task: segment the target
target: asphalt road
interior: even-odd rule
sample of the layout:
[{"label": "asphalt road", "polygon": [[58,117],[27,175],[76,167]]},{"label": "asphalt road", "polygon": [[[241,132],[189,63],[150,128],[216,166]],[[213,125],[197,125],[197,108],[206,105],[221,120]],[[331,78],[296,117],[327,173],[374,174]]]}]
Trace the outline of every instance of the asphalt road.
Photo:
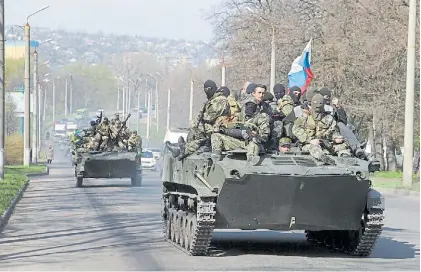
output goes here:
[{"label": "asphalt road", "polygon": [[[282,233],[269,231],[247,232],[232,231],[228,232],[215,231],[213,244],[224,250],[226,255],[219,257],[189,257],[162,239],[160,212],[160,183],[157,172],[144,172],[144,187],[134,188],[129,186],[130,180],[86,180],[84,188],[75,188],[75,183],[70,162],[53,161],[49,176],[34,178],[16,209],[0,238],[0,270],[7,270],[172,270],[355,270],[415,270],[419,271],[420,267],[419,249],[420,245],[420,203],[419,198],[387,196],[387,210],[384,231],[371,256],[366,258],[353,258],[327,250],[307,245],[303,233]],[[259,244],[258,239],[267,241]]]}]

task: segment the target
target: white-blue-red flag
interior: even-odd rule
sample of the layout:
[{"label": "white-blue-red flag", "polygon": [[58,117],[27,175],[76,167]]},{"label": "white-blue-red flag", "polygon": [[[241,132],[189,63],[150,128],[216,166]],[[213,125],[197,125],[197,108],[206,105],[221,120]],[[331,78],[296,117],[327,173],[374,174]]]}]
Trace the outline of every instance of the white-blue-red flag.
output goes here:
[{"label": "white-blue-red flag", "polygon": [[301,88],[302,94],[306,92],[309,85],[314,77],[314,76],[311,70],[311,54],[312,38],[306,46],[301,55],[296,58],[293,62],[290,70],[288,74],[288,88],[296,86]]}]

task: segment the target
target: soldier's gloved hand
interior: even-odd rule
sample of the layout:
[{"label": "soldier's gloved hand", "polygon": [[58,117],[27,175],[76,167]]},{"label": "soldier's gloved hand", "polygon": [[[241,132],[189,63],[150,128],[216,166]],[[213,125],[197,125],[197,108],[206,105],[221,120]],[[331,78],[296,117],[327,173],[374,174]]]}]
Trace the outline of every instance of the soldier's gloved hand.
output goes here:
[{"label": "soldier's gloved hand", "polygon": [[241,132],[243,139],[247,140],[248,138],[249,140],[249,134],[247,130],[241,130]]}]

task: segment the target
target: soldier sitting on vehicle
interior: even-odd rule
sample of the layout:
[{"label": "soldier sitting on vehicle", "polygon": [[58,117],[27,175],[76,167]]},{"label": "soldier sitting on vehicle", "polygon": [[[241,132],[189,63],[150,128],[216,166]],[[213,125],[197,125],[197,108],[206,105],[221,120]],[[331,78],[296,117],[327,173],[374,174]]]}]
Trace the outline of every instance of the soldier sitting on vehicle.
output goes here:
[{"label": "soldier sitting on vehicle", "polygon": [[131,151],[137,148],[138,146],[141,150],[142,146],[142,141],[141,137],[137,135],[137,131],[132,131],[130,136],[128,140],[128,150]]},{"label": "soldier sitting on vehicle", "polygon": [[[332,159],[325,154],[334,154],[340,156],[350,156],[351,154],[349,148],[342,135],[340,135],[337,123],[334,119],[333,116],[325,112],[324,107],[324,98],[320,93],[313,96],[311,103],[311,114],[300,117],[295,120],[292,130],[293,133],[303,145],[301,149],[305,152],[310,152],[311,155],[317,159],[327,164],[335,165],[337,163]],[[334,143],[331,145],[330,140]]]},{"label": "soldier sitting on vehicle", "polygon": [[230,116],[230,106],[227,99],[218,87],[215,82],[211,80],[207,80],[204,84],[204,91],[208,99],[204,104],[199,114],[195,123],[191,125],[187,139],[187,144],[182,137],[179,141],[180,146],[178,147],[166,141],[166,145],[172,154],[180,160],[197,151],[201,148],[206,147],[206,143],[210,141],[210,137],[214,130],[214,126],[218,118],[222,116]]},{"label": "soldier sitting on vehicle", "polygon": [[260,161],[259,152],[263,148],[259,147],[264,144],[268,139],[270,133],[269,118],[266,114],[259,111],[258,106],[258,102],[256,98],[251,95],[245,102],[243,108],[242,113],[238,122],[223,124],[218,128],[214,128],[216,132],[211,135],[212,152],[214,156],[219,158],[223,150],[224,151],[239,149],[247,149],[247,161],[253,165],[255,165]]},{"label": "soldier sitting on vehicle", "polygon": [[100,148],[100,149],[104,149],[107,146],[109,138],[109,130],[110,126],[109,125],[109,121],[107,117],[104,117],[103,120],[98,126],[96,130],[95,141],[94,146],[96,151],[97,150]]},{"label": "soldier sitting on vehicle", "polygon": [[298,86],[293,86],[289,91],[287,95],[286,93],[278,105],[277,110],[277,112],[281,113],[282,111],[283,116],[287,116],[296,106],[301,105],[300,99],[301,95],[301,90]]}]

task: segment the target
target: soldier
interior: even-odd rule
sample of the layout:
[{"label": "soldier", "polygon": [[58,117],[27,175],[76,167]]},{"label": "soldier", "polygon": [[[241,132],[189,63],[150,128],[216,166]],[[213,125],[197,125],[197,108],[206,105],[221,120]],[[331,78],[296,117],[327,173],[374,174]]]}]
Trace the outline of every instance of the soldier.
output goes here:
[{"label": "soldier", "polygon": [[278,112],[282,112],[284,116],[287,116],[294,108],[296,106],[300,105],[301,90],[299,87],[295,86],[290,89],[288,94],[284,95],[284,96],[281,101],[278,105],[277,110]]},{"label": "soldier", "polygon": [[195,123],[191,127],[187,139],[187,145],[182,144],[179,149],[168,142],[166,144],[169,149],[173,154],[176,157],[180,160],[193,153],[203,146],[210,137],[214,130],[214,126],[218,118],[226,116],[230,116],[230,107],[227,98],[219,90],[215,82],[211,80],[207,80],[204,84],[204,90],[208,100],[204,105],[201,110]]},{"label": "soldier", "polygon": [[109,119],[106,117],[104,117],[103,120],[98,126],[96,130],[95,140],[94,145],[95,150],[99,150],[97,149],[99,148],[103,149],[104,148],[108,145],[110,124],[109,123]]},{"label": "soldier", "polygon": [[244,103],[250,96],[253,93],[257,86],[257,84],[253,83],[249,83],[246,88],[244,94],[243,92],[239,102],[239,103],[241,107]]},{"label": "soldier", "polygon": [[291,138],[287,137],[282,137],[281,139],[280,137],[278,144],[278,148],[279,152],[283,153],[286,152],[290,152],[291,150],[291,146],[292,142]]},{"label": "soldier", "polygon": [[276,100],[277,104],[280,103],[280,102],[285,94],[285,86],[281,84],[277,83],[279,84],[275,84],[274,88],[273,86],[273,90]]},{"label": "soldier", "polygon": [[142,142],[141,137],[137,135],[137,131],[132,131],[130,136],[128,140],[128,150],[131,151],[137,147],[142,148]]},{"label": "soldier", "polygon": [[324,98],[324,104],[326,105],[330,105],[331,103],[331,97],[332,93],[331,92],[327,87],[322,87],[324,88],[321,88],[319,92]]},{"label": "soldier", "polygon": [[[268,139],[270,131],[269,118],[264,112],[259,112],[257,99],[255,97],[251,97],[245,101],[244,110],[241,116],[240,121],[236,124],[226,124],[220,128],[219,133],[213,133],[211,137],[212,151],[214,156],[219,157],[224,149],[225,151],[239,149],[247,149],[247,159],[250,164],[255,165],[260,161],[259,152],[262,146]],[[235,128],[237,124],[242,124],[241,128]]]},{"label": "soldier", "polygon": [[240,107],[236,100],[233,96],[229,95],[231,94],[229,88],[225,86],[221,86],[223,87],[220,87],[221,91],[227,99],[230,106],[230,109],[231,115],[235,115],[240,112]]},{"label": "soldier", "polygon": [[116,122],[120,121],[120,118],[119,113],[115,113],[114,116],[115,117],[111,119],[111,123],[112,122],[114,121],[115,124]]},{"label": "soldier", "polygon": [[267,114],[270,118],[272,116],[273,112],[271,105],[272,101],[273,103],[274,96],[269,92],[264,92],[262,99],[262,101],[260,107],[261,112],[263,112]]},{"label": "soldier", "polygon": [[[334,165],[336,164],[334,160],[326,155],[327,154],[332,153],[341,156],[349,156],[351,155],[347,144],[345,143],[342,135],[340,135],[337,123],[334,119],[333,116],[325,112],[324,107],[324,98],[320,93],[313,96],[311,103],[312,107],[311,114],[300,117],[295,120],[292,130],[293,133],[303,145],[302,150],[305,152],[309,152],[312,156],[326,164],[330,164]],[[333,145],[331,147],[329,142],[325,141],[333,141]]]}]

